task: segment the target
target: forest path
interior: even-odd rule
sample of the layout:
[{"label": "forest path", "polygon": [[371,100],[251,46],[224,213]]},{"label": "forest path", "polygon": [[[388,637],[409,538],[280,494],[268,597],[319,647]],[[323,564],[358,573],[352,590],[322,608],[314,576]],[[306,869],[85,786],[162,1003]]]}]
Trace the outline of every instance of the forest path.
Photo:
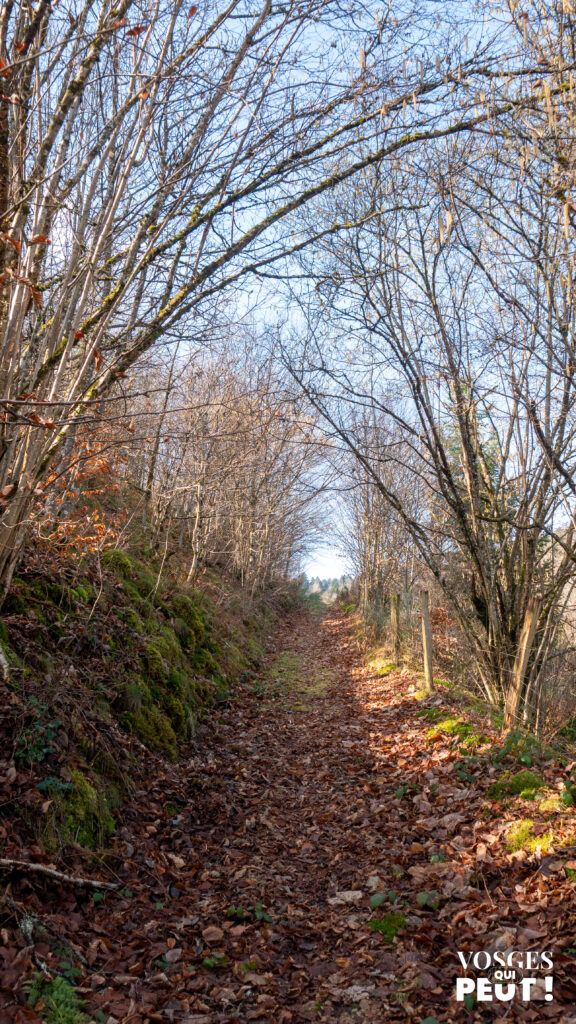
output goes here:
[{"label": "forest path", "polygon": [[[569,1011],[576,998],[572,946],[576,946],[576,888],[563,872],[570,850],[536,861],[525,852],[509,854],[503,841],[511,816],[485,797],[496,771],[486,759],[483,778],[468,779],[461,769],[463,736],[431,728],[431,718],[448,693],[419,700],[417,673],[390,671],[382,662],[369,664],[353,636],[350,620],[339,614],[312,615],[299,610],[278,625],[260,675],[249,680],[230,705],[212,713],[188,759],[173,767],[159,761],[159,769],[125,806],[117,829],[116,872],[124,887],[120,896],[103,896],[93,905],[91,896],[72,891],[48,920],[83,950],[88,963],[81,989],[96,1020],[122,1024],[171,1021],[175,1024],[246,1024],[250,1022],[349,1024],[396,1022],[554,1021],[576,1024]],[[552,949],[555,961],[554,1002],[545,1002],[542,984],[536,1002],[482,1004],[470,1011],[454,999],[455,979],[461,972],[456,950]],[[561,828],[576,833],[574,818],[561,813]]]},{"label": "forest path", "polygon": [[[158,910],[146,924],[148,936],[155,935],[158,971],[133,985],[134,1012],[151,999],[164,1019],[202,1024],[260,1020],[294,1024],[301,1021],[354,1022],[475,1020],[477,1016],[453,1001],[458,949],[519,948],[559,948],[550,932],[565,934],[566,897],[554,892],[557,875],[546,878],[502,850],[502,828],[481,813],[489,804],[479,787],[459,777],[458,736],[443,732],[430,742],[430,721],[423,717],[417,674],[370,667],[352,634],[349,618],[336,614],[317,615],[294,611],[275,631],[264,668],[233,704],[209,722],[196,757],[162,781],[136,807],[140,836],[149,834],[150,855],[145,862],[159,878]],[[538,1001],[512,1008],[506,1003],[484,1004],[482,1019],[530,1020],[564,1019],[561,1004]],[[181,808],[167,828],[166,807]],[[145,963],[136,938],[132,961]],[[382,933],[371,931],[368,921],[381,920]],[[371,910],[371,896],[383,900],[379,909]],[[440,696],[427,699],[426,707],[442,701]]]}]

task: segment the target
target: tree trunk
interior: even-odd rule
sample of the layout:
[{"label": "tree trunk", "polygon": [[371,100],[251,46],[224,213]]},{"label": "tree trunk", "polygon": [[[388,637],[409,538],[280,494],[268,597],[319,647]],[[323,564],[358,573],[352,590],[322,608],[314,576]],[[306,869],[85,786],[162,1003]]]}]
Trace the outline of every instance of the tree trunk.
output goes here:
[{"label": "tree trunk", "polygon": [[398,665],[401,658],[400,631],[399,626],[399,616],[400,594],[393,594],[390,599],[391,609],[391,620],[394,664]]},{"label": "tree trunk", "polygon": [[26,538],[29,516],[32,509],[32,499],[30,493],[16,493],[5,510],[0,521],[0,607],[6,596]]},{"label": "tree trunk", "polygon": [[521,631],[517,651],[512,670],[512,677],[506,695],[506,701],[503,728],[506,733],[516,725],[520,724],[521,718],[520,714],[527,681],[527,668],[537,630],[541,601],[530,597]]},{"label": "tree trunk", "polygon": [[422,621],[423,653],[424,658],[425,692],[431,694],[434,688],[433,681],[432,637],[432,633],[429,606],[429,592],[424,589],[421,593]]}]

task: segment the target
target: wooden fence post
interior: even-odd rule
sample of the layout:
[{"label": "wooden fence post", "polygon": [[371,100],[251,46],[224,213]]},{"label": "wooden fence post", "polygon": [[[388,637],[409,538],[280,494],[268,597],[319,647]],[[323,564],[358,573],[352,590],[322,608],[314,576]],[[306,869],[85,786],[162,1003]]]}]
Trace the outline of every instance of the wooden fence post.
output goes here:
[{"label": "wooden fence post", "polygon": [[433,681],[432,638],[429,602],[429,592],[426,590],[421,590],[421,599],[422,629],[424,664],[424,688],[426,693],[432,693],[434,688]]},{"label": "wooden fence post", "polygon": [[399,618],[400,594],[392,594],[390,598],[391,606],[391,622],[392,630],[393,652],[393,659],[395,664],[399,665],[401,657],[401,650],[400,635]]}]

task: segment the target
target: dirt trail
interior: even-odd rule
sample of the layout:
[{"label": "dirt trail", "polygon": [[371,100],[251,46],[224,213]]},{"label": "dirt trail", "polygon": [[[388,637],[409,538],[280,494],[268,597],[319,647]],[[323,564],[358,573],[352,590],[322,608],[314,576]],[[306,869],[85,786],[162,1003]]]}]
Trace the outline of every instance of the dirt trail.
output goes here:
[{"label": "dirt trail", "polygon": [[[571,957],[557,955],[574,932],[576,905],[553,871],[541,873],[521,859],[505,859],[498,827],[481,813],[486,804],[480,788],[459,778],[453,736],[426,743],[430,723],[420,718],[414,675],[379,676],[366,667],[345,618],[294,613],[279,629],[264,672],[207,726],[190,761],[158,777],[127,806],[119,836],[118,874],[131,891],[93,908],[85,903],[51,919],[57,929],[66,925],[87,956],[90,972],[83,981],[92,1008],[101,1007],[102,1018],[134,1024],[147,1020],[206,1024],[321,1021],[335,1023],[437,1020],[569,1021],[576,988],[567,978]],[[454,979],[459,973],[456,949],[522,948],[526,946],[555,950],[556,1001],[483,1005],[482,1015],[454,1003]],[[381,932],[369,930],[368,920],[381,920]],[[378,895],[382,906],[371,910],[371,897]]]}]

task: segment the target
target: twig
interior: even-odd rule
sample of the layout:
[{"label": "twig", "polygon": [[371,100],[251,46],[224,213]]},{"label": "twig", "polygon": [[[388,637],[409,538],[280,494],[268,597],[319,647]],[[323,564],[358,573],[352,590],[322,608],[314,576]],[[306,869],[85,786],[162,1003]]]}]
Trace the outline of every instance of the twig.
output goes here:
[{"label": "twig", "polygon": [[84,887],[93,887],[97,889],[105,888],[114,890],[119,887],[119,883],[114,883],[80,877],[78,876],[72,876],[42,864],[4,858],[0,858],[0,870],[19,870],[37,872],[67,883],[77,886]]},{"label": "twig", "polygon": [[[34,931],[38,930],[41,935],[48,931],[61,943],[67,946],[74,956],[84,965],[88,965],[86,958],[71,942],[57,931],[52,925],[36,915],[26,907],[20,904],[4,893],[0,898],[0,902],[9,909],[13,911],[19,921],[22,932],[29,943],[34,947]],[[44,973],[49,974],[51,970],[47,966],[35,952],[34,957],[36,963]]]}]

